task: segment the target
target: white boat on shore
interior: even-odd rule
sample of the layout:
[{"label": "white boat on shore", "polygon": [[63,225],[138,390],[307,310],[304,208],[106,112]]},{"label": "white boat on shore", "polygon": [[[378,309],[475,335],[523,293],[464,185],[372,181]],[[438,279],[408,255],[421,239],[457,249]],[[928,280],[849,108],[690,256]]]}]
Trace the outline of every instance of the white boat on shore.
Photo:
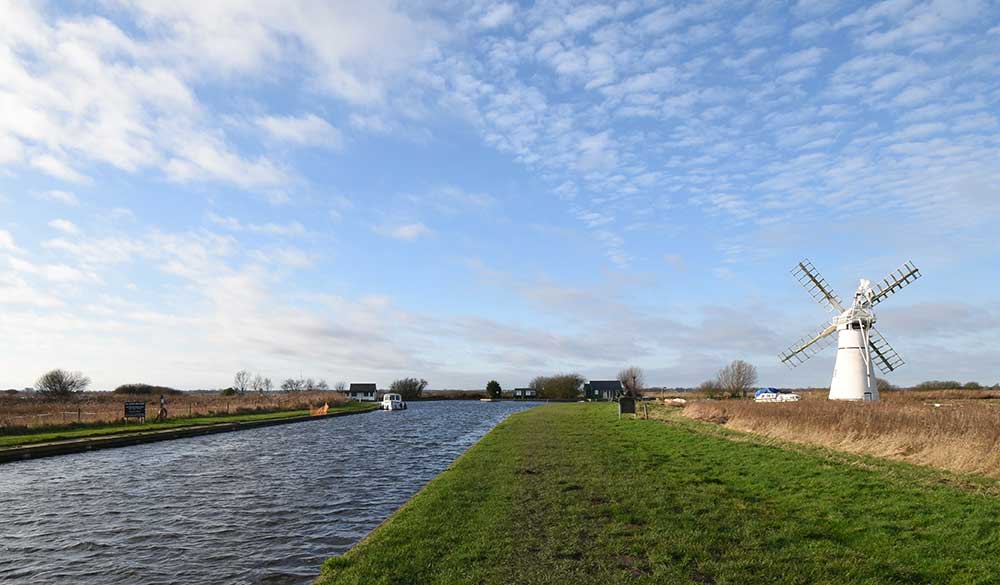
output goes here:
[{"label": "white boat on shore", "polygon": [[407,408],[407,404],[402,398],[400,394],[393,393],[389,393],[384,395],[379,407],[383,410],[403,410]]}]

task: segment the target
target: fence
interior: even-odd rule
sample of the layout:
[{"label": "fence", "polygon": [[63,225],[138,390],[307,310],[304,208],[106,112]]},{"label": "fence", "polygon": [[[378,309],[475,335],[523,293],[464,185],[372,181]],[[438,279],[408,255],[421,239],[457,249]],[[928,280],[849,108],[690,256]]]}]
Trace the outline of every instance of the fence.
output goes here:
[{"label": "fence", "polygon": [[[40,396],[30,394],[0,395],[0,430],[16,428],[34,428],[77,424],[110,423],[123,421],[124,401],[146,401],[148,419],[154,419],[159,409],[159,394],[149,395],[133,395],[91,392],[60,400],[47,400]],[[206,393],[190,393],[165,395],[168,418],[173,418],[290,410],[303,410],[326,403],[344,402],[345,396],[337,392],[302,392],[286,393],[272,392],[268,393],[249,393],[234,396]]]}]

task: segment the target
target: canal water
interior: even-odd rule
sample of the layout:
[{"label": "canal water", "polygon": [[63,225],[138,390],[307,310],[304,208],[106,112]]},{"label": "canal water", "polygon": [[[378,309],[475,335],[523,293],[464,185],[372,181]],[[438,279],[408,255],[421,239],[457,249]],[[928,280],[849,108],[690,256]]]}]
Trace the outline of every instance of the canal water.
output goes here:
[{"label": "canal water", "polygon": [[93,584],[305,584],[316,576],[324,559],[345,552],[507,415],[534,405],[514,402],[443,401],[412,403],[406,411],[368,413],[265,428],[0,465],[0,583]]}]

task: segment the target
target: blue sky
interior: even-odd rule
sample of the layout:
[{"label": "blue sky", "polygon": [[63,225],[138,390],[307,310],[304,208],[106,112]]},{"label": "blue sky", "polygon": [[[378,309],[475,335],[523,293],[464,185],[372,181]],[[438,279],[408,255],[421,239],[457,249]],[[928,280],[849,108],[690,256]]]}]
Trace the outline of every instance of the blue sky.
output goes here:
[{"label": "blue sky", "polygon": [[137,380],[189,388],[226,386],[242,367],[278,379],[300,375],[386,384],[400,375],[424,376],[434,388],[479,387],[492,377],[506,386],[523,385],[536,375],[569,370],[604,379],[630,363],[646,369],[650,384],[695,385],[734,358],[753,362],[768,385],[828,385],[832,351],[791,372],[775,356],[827,317],[788,274],[795,262],[808,256],[844,298],[863,276],[876,280],[911,258],[926,276],[879,307],[880,330],[908,362],[889,379],[903,385],[935,377],[1000,382],[1000,309],[996,226],[1000,216],[1000,5],[976,1],[618,3],[389,2],[1,2],[0,36],[0,387],[24,387],[53,366],[84,371],[99,389]]}]

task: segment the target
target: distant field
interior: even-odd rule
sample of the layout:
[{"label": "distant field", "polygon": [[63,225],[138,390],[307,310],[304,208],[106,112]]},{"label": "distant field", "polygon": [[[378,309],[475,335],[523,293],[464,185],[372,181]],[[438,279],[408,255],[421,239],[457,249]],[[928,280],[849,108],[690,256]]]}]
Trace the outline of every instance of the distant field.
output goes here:
[{"label": "distant field", "polygon": [[[36,395],[19,395],[0,394],[0,435],[11,434],[44,427],[64,427],[75,425],[118,423],[122,421],[124,401],[146,401],[149,420],[155,418],[159,405],[159,394],[145,395],[130,395],[105,392],[87,392],[65,400],[51,401]],[[249,392],[242,395],[224,396],[219,393],[191,393],[171,394],[166,397],[169,418],[299,410],[308,410],[310,406],[321,405],[327,402],[333,405],[346,399],[341,393],[332,392],[275,392],[261,393]]]},{"label": "distant field", "polygon": [[666,421],[618,420],[613,404],[552,404],[512,415],[421,491],[397,513],[350,552],[327,562],[318,584],[526,584],[709,583],[740,585],[782,583],[993,583],[1000,570],[1000,484],[984,478],[956,476],[921,467],[812,448],[789,449],[676,415]]},{"label": "distant field", "polygon": [[[85,427],[56,429],[38,428],[31,431],[10,435],[0,435],[0,449],[10,447],[56,441],[97,437],[215,424],[267,420],[297,417],[309,415],[310,410],[298,410],[230,415],[223,414],[210,416],[171,419],[165,422],[90,425]],[[373,403],[349,402],[332,405],[327,413],[346,412],[360,410],[375,409]]]},{"label": "distant field", "polygon": [[963,473],[978,473],[1000,477],[1000,399],[1000,393],[993,391],[917,391],[885,393],[882,401],[875,403],[846,402],[823,400],[806,400],[796,403],[772,403],[762,404],[740,400],[700,400],[688,402],[682,413],[689,418],[716,423],[732,429],[790,441],[833,448],[853,453],[886,457]]}]

